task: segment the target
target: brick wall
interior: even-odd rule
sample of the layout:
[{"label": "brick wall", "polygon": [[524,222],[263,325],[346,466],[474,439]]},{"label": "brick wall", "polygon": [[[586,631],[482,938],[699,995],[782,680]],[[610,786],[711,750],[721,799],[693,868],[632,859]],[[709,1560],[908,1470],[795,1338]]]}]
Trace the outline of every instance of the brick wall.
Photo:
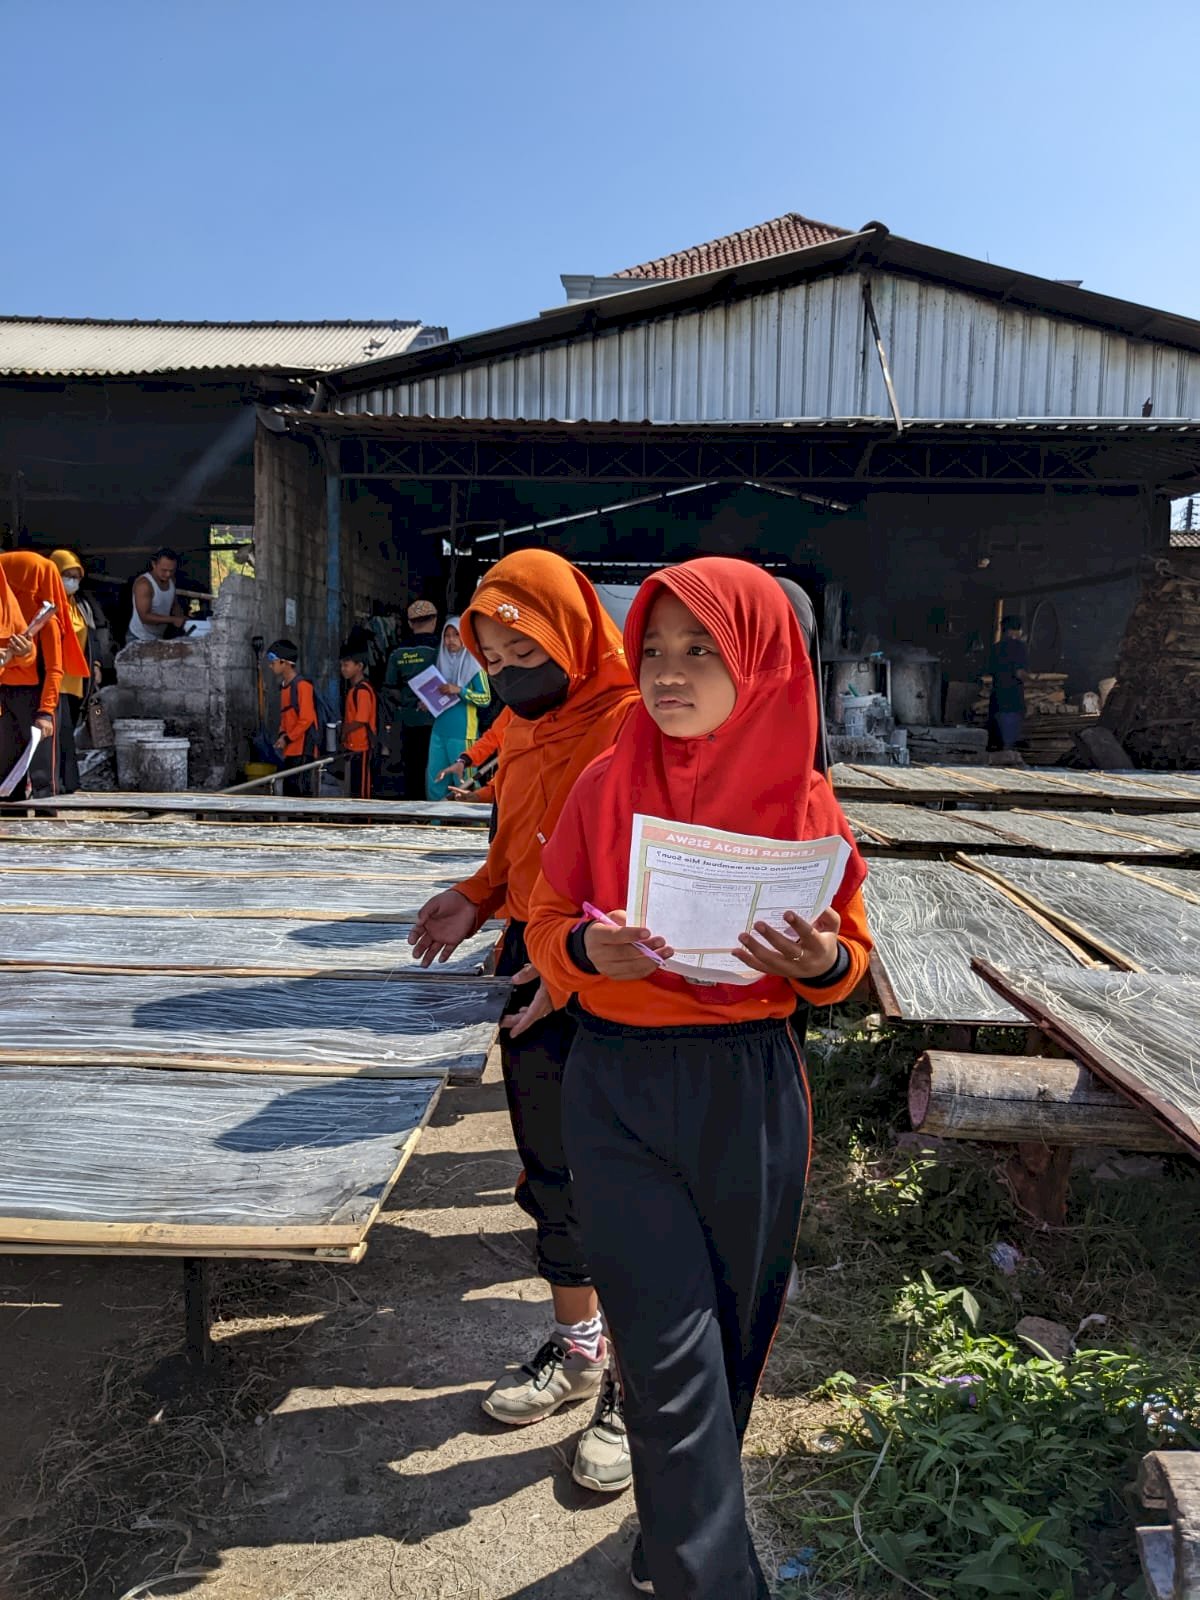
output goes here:
[{"label": "brick wall", "polygon": [[257,686],[251,638],[262,630],[258,585],[254,579],[236,574],[226,579],[215,602],[211,631],[203,638],[129,643],[115,658],[117,681],[115,693],[104,693],[110,717],[160,717],[166,719],[169,734],[189,737],[189,786],[197,788],[219,788],[231,782],[251,755],[249,739],[257,722]]}]

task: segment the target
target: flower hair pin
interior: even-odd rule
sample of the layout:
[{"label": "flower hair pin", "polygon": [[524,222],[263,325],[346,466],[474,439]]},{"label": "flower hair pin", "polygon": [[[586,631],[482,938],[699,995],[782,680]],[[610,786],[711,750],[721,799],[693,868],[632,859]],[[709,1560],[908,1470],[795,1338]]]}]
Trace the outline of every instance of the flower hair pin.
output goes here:
[{"label": "flower hair pin", "polygon": [[496,615],[499,620],[509,625],[515,624],[520,618],[520,610],[516,605],[510,602],[502,602],[496,609]]}]

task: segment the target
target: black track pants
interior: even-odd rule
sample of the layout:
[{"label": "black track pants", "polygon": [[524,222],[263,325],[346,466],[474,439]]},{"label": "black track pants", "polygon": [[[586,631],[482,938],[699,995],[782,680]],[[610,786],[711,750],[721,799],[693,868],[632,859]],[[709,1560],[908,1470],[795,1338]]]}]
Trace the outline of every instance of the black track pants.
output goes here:
[{"label": "black track pants", "polygon": [[[514,1193],[517,1202],[536,1224],[538,1272],[554,1287],[586,1287],[592,1284],[579,1237],[571,1174],[564,1151],[562,1131],[562,1094],[563,1070],[576,1035],[576,1023],[566,1011],[555,1011],[513,1041],[506,1030],[501,1033],[501,1058],[513,1136],[524,1168]],[[497,965],[498,976],[511,976],[527,963],[522,924],[511,923]],[[534,996],[536,983],[516,988],[509,1009],[518,1010]]]},{"label": "black track pants", "polygon": [[800,1219],[810,1146],[810,1113],[802,1063],[790,1027],[782,1021],[686,1029],[633,1029],[582,1015],[564,1084],[564,1137],[587,1256],[612,1334],[624,1385],[637,1502],[649,1571],[659,1600],[759,1600],[768,1593],[747,1529],[740,1458],[742,1439],[782,1308]]}]

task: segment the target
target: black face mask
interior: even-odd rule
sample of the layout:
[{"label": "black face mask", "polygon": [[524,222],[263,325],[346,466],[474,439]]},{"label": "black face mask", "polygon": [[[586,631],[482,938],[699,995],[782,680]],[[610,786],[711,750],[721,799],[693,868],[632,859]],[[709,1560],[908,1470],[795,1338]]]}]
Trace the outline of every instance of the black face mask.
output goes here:
[{"label": "black face mask", "polygon": [[541,665],[530,668],[510,666],[489,674],[490,681],[500,699],[518,716],[527,720],[535,720],[562,705],[568,697],[570,680],[566,672],[551,658]]}]

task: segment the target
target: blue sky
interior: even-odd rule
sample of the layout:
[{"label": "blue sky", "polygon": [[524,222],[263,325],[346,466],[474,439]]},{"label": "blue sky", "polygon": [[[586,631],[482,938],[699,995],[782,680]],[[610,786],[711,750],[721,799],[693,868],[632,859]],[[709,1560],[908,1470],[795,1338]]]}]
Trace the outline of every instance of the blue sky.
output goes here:
[{"label": "blue sky", "polygon": [[225,319],[419,317],[462,333],[522,318],[561,301],[560,271],[605,273],[793,209],[850,227],[875,218],[908,237],[1200,318],[1200,216],[1194,202],[1198,136],[1191,65],[1200,53],[1200,8],[1190,0],[999,0],[860,0],[838,7],[829,0],[642,0],[401,3],[396,0],[0,0],[5,70],[0,311],[11,314]]}]

